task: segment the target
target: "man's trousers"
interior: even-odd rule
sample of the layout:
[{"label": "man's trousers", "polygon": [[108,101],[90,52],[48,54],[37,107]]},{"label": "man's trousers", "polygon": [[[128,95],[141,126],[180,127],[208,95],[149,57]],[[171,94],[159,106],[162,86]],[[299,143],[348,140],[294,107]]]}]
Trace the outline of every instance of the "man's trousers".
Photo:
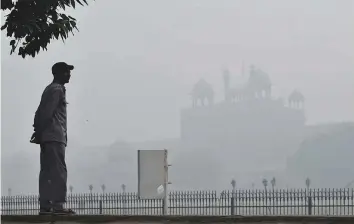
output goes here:
[{"label": "man's trousers", "polygon": [[41,149],[40,156],[40,163],[39,186],[40,206],[42,209],[55,208],[61,208],[65,202],[66,198],[67,188],[67,169],[65,161],[65,144],[58,142],[45,142],[40,145]]}]

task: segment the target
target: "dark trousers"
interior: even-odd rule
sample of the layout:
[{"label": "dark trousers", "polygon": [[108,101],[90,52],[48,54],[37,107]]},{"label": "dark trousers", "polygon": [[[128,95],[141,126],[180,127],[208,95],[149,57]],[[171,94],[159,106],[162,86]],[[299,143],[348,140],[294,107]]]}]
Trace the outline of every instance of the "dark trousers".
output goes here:
[{"label": "dark trousers", "polygon": [[45,208],[56,207],[61,208],[65,202],[67,190],[67,170],[65,160],[65,144],[58,142],[47,142],[41,144],[40,161],[39,187],[40,205],[41,208]]}]

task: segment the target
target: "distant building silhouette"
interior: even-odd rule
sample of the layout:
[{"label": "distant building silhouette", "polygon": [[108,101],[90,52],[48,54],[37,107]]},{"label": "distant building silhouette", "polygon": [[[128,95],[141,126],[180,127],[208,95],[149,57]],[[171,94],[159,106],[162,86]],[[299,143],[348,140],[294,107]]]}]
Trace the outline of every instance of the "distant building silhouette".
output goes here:
[{"label": "distant building silhouette", "polygon": [[[251,66],[248,76],[243,83],[239,83],[234,87],[231,86],[231,76],[228,70],[223,70],[224,90],[224,100],[220,102],[209,101],[209,107],[204,107],[196,106],[195,100],[213,99],[213,93],[211,85],[204,80],[199,81],[194,87],[193,92],[198,92],[193,99],[193,107],[181,110],[181,142],[184,148],[192,150],[206,150],[213,155],[215,159],[222,158],[225,169],[231,170],[244,169],[255,172],[259,169],[276,169],[286,167],[286,156],[296,151],[303,138],[305,119],[303,108],[304,101],[304,97],[300,92],[294,91],[289,97],[288,106],[280,99],[274,98],[271,93],[272,85],[271,81],[267,73],[258,68]],[[274,159],[279,161],[279,163],[273,163]]]},{"label": "distant building silhouette", "polygon": [[206,104],[206,100],[208,103],[208,105],[212,105],[214,100],[214,92],[211,85],[208,83],[203,79],[201,79],[195,84],[191,93],[192,99],[192,103],[193,107],[198,106],[198,101],[202,107],[203,106]]}]

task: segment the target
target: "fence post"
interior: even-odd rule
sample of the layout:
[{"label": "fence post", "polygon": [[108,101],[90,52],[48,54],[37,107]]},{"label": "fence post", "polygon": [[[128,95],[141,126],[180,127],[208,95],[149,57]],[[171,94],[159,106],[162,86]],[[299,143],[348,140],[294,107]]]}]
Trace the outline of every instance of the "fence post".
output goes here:
[{"label": "fence post", "polygon": [[102,198],[99,202],[99,214],[102,215],[103,213],[103,205]]},{"label": "fence post", "polygon": [[165,199],[162,199],[162,205],[161,210],[162,208],[162,215],[164,216],[168,214],[166,214],[165,203],[166,203]]},{"label": "fence post", "polygon": [[308,197],[308,215],[312,215],[312,199],[310,194]]},{"label": "fence post", "polygon": [[234,216],[235,214],[235,194],[233,190],[231,198],[231,215]]}]

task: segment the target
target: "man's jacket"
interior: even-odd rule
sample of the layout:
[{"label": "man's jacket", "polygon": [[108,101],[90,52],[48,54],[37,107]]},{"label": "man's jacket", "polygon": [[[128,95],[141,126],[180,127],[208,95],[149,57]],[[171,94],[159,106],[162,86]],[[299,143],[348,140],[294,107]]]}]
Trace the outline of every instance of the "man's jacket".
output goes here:
[{"label": "man's jacket", "polygon": [[37,139],[37,143],[52,142],[59,142],[67,144],[67,111],[66,90],[64,85],[53,82],[46,87],[42,95],[40,104],[35,114],[34,121],[34,125],[35,135]]}]

